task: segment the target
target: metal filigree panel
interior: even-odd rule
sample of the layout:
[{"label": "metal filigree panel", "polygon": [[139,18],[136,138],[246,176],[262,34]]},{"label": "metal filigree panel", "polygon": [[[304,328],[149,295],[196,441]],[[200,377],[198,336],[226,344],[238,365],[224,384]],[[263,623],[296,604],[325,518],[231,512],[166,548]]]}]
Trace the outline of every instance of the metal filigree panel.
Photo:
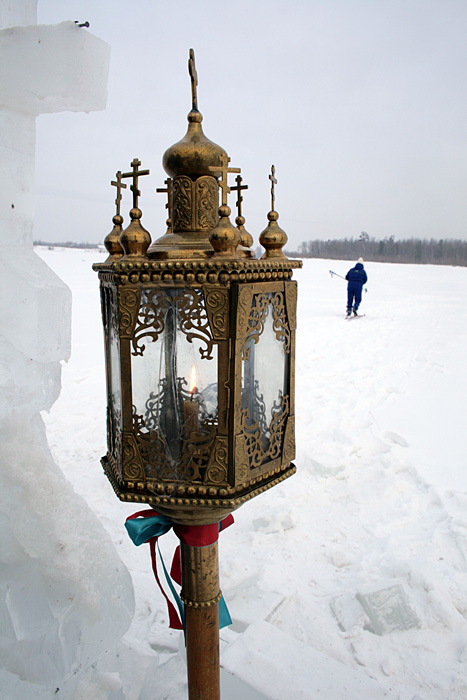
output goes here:
[{"label": "metal filigree panel", "polygon": [[179,324],[180,331],[184,333],[191,344],[197,338],[201,343],[199,350],[202,359],[212,359],[212,352],[214,340],[209,321],[202,289],[165,290],[159,289],[148,289],[143,291],[132,340],[132,355],[143,355],[146,345],[143,340],[155,342],[166,329],[168,311],[172,308]]},{"label": "metal filigree panel", "polygon": [[277,339],[284,342],[284,352],[290,352],[290,330],[287,317],[284,294],[283,292],[269,293],[265,292],[252,295],[252,300],[247,321],[247,332],[243,343],[242,358],[247,359],[252,345],[250,341],[253,340],[256,345],[264,331],[264,326],[267,315],[272,309],[273,323],[273,329]]},{"label": "metal filigree panel", "polygon": [[246,450],[249,464],[251,469],[255,469],[260,467],[265,463],[281,457],[286,422],[289,409],[289,402],[287,396],[282,396],[280,402],[273,407],[272,417],[268,426],[264,430],[258,420],[252,419],[248,409],[242,410],[241,423],[242,431],[245,437],[246,443]]},{"label": "metal filigree panel", "polygon": [[[244,437],[247,463],[251,471],[267,471],[271,463],[280,463],[283,457],[287,422],[290,412],[290,373],[292,344],[292,333],[289,322],[289,315],[284,284],[270,284],[257,291],[248,288],[240,290],[237,308],[237,335],[240,343],[242,367],[240,430]],[[291,423],[288,439],[288,453],[290,453],[290,430],[294,428]]]},{"label": "metal filigree panel", "polygon": [[201,430],[191,433],[181,441],[179,453],[176,459],[171,454],[163,428],[148,430],[142,417],[134,413],[134,426],[138,448],[147,478],[165,481],[195,482],[200,483],[212,479],[213,471],[208,478],[207,473],[210,463],[210,457],[212,452],[216,434],[216,423],[206,420]]}]

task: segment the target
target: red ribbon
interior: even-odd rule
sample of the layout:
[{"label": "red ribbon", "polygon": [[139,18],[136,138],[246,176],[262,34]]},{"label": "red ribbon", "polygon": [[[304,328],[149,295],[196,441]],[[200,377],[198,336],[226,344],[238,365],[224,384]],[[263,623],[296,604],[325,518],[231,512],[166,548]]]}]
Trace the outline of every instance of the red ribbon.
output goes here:
[{"label": "red ribbon", "polygon": [[[186,545],[199,547],[208,546],[217,541],[219,532],[225,529],[234,523],[234,517],[230,514],[219,523],[201,526],[190,526],[174,525],[174,531],[181,541]],[[178,584],[181,585],[181,564],[180,545],[178,545],[174,553],[170,574],[171,578]]]}]

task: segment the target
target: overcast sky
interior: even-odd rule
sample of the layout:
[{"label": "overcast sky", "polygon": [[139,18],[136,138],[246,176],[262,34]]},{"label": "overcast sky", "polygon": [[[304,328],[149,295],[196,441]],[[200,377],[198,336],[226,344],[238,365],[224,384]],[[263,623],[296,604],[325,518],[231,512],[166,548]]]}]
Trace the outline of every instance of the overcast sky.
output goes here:
[{"label": "overcast sky", "polygon": [[[152,174],[141,179],[143,223],[154,239],[165,233],[165,196],[153,192],[166,179],[161,163],[165,149],[184,136],[192,100],[187,64],[189,48],[194,48],[199,82],[198,97],[205,135],[225,148],[234,167],[240,167],[248,190],[244,195],[243,212],[256,243],[270,208],[269,168],[275,164],[277,180],[276,203],[281,225],[289,236],[289,250],[312,238],[358,237],[362,231],[376,237],[467,238],[467,0],[91,0],[38,0],[38,23],[50,24],[66,20],[90,21],[89,31],[112,45],[106,112],[41,115],[37,122],[36,201],[35,239],[101,242],[113,225],[115,189],[109,185],[117,170],[126,170],[135,155]],[[127,189],[122,211],[127,222],[131,201]],[[234,209],[234,194],[228,203]]]}]

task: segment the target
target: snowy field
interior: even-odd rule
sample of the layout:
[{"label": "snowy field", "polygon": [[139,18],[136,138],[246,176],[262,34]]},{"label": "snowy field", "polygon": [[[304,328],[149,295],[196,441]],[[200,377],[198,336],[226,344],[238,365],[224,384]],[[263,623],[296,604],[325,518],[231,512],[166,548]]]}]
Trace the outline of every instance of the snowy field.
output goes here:
[{"label": "snowy field", "polygon": [[[223,700],[384,700],[467,700],[467,365],[467,268],[366,263],[369,279],[361,308],[364,318],[344,320],[346,282],[329,275],[330,268],[344,275],[354,261],[305,260],[303,269],[295,274],[299,287],[297,343],[297,475],[236,511],[235,525],[220,535],[221,584],[234,624],[221,632]],[[187,697],[181,633],[168,630],[166,608],[152,575],[148,547],[134,548],[123,529],[125,517],[139,508],[118,502],[98,463],[106,450],[104,360],[97,276],[90,267],[105,256],[96,251],[36,248],[37,252],[70,287],[73,294],[73,337],[71,361],[63,367],[61,396],[44,420],[55,460],[107,530],[132,577],[136,596],[136,615],[126,638],[129,644],[140,649],[141,667],[131,669],[122,657],[120,674],[125,700],[181,700]],[[169,562],[177,539],[170,533],[160,540],[165,560]]]}]

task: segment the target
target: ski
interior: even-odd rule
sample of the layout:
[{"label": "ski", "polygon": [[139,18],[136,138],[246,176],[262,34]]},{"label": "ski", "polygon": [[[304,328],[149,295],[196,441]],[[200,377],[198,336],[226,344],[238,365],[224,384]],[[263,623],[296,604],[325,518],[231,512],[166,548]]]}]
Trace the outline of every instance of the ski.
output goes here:
[{"label": "ski", "polygon": [[347,315],[344,317],[346,321],[347,320],[357,319],[365,317],[365,314],[359,314],[355,315],[353,314],[351,315]]}]

